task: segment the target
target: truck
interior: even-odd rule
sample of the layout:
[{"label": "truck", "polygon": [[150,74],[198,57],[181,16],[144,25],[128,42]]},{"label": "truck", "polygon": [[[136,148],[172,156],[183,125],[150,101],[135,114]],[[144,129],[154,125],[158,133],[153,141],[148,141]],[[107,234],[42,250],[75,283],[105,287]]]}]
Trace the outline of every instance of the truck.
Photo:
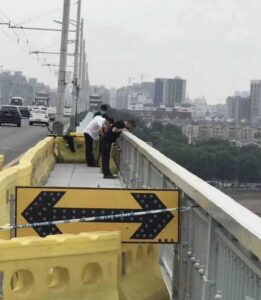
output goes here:
[{"label": "truck", "polygon": [[39,106],[43,106],[48,107],[49,105],[49,97],[48,93],[36,93],[36,95],[34,101],[34,105]]}]

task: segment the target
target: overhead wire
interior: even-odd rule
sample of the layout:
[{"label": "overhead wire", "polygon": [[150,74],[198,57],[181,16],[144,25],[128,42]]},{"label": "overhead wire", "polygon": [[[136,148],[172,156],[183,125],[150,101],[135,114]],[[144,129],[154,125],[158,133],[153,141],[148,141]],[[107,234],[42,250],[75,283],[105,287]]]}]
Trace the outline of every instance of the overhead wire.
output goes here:
[{"label": "overhead wire", "polygon": [[38,20],[50,14],[58,11],[62,9],[62,7],[60,7],[49,11],[42,14],[39,14],[31,17],[21,22],[15,24],[14,26],[21,26],[23,24],[28,23],[36,19],[38,19]]},{"label": "overhead wire", "polygon": [[[27,54],[28,54],[34,62],[35,60],[30,54],[31,50],[30,48],[31,42],[29,42],[29,37],[24,30],[22,30],[25,38],[25,44],[29,51],[29,54],[28,52],[23,46],[21,42],[23,41],[23,40],[20,35],[16,32],[15,28],[11,28],[11,30],[15,36],[16,37],[16,41],[8,34],[2,29],[0,27],[0,31],[8,37],[6,38],[8,38],[14,42]],[[35,14],[35,15],[20,22],[15,24],[15,26],[18,26],[32,21],[36,19],[40,20],[39,19],[58,11],[62,9],[61,7],[50,10],[50,11],[40,14]],[[0,18],[4,21],[2,22],[10,23],[10,19],[0,8]],[[43,59],[43,63],[40,65],[44,68],[43,64],[47,63],[47,61],[46,54],[45,56],[43,52],[41,56],[37,55],[37,62],[40,63],[39,59]],[[75,5],[79,2],[75,1],[72,5]],[[41,49],[45,49],[49,47],[50,46],[45,47]],[[53,66],[54,72],[55,74],[56,70]],[[54,45],[54,43],[51,44]],[[51,73],[53,73],[52,70]]]},{"label": "overhead wire", "polygon": [[[3,29],[0,28],[0,31],[10,40],[18,45],[20,49],[28,55],[28,53],[30,57],[35,63],[35,59],[30,55],[31,50],[29,46],[29,38],[27,34],[22,30],[26,40],[25,45],[27,46],[28,50],[23,46],[21,42],[23,41],[23,40],[20,35],[16,32],[14,28],[11,28],[11,32],[15,35],[16,39],[16,40],[10,35]],[[10,19],[0,8],[0,18],[3,22],[10,23]],[[39,58],[39,54],[36,59],[36,61],[40,64]],[[44,56],[45,61],[46,61],[46,57]],[[44,15],[48,14],[47,13],[46,14],[42,14]],[[42,65],[41,63],[41,67],[43,67]],[[49,15],[50,12],[48,12]],[[29,54],[28,52],[29,49]]]}]

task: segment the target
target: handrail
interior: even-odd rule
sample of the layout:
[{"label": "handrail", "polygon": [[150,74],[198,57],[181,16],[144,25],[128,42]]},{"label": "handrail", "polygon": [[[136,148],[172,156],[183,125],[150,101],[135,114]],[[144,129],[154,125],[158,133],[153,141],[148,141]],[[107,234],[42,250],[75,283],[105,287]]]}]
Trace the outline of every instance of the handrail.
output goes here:
[{"label": "handrail", "polygon": [[261,218],[238,203],[233,199],[217,189],[168,158],[160,152],[127,131],[121,135],[130,143],[143,155],[163,174],[173,182],[186,194],[208,213],[240,242],[245,247],[261,260]]}]

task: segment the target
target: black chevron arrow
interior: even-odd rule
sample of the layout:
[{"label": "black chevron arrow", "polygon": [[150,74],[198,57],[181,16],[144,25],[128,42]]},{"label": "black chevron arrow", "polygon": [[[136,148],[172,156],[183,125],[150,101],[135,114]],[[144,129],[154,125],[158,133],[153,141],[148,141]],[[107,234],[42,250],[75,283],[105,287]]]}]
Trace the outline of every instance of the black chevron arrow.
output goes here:
[{"label": "black chevron arrow", "polygon": [[[56,208],[55,206],[62,198],[66,192],[61,192],[41,191],[26,209],[21,213],[28,223],[51,222],[53,221],[64,220],[75,219],[93,217],[97,217],[109,215],[113,215],[161,209],[166,209],[165,205],[164,205],[155,193],[130,193],[141,207],[141,209],[114,209],[80,208],[61,208],[63,207]],[[120,223],[141,223],[140,227],[136,230],[136,232],[129,238],[135,240],[148,240],[155,239],[157,236],[174,217],[171,212],[167,212],[163,213],[146,215],[122,217],[113,219],[100,220],[96,220],[93,222]],[[53,225],[43,226],[35,226],[34,229],[41,237],[52,234],[60,234],[62,233],[54,223]]]}]

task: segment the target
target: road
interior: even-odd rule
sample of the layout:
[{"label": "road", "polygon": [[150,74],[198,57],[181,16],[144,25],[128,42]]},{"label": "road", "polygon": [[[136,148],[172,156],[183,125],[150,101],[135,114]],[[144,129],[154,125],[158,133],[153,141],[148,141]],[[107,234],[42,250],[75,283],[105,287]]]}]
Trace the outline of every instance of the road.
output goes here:
[{"label": "road", "polygon": [[39,141],[48,135],[48,131],[46,127],[38,126],[28,126],[28,119],[22,119],[22,127],[18,127],[11,125],[4,125],[0,126],[0,154],[5,155],[5,164],[6,164],[14,160]]}]

